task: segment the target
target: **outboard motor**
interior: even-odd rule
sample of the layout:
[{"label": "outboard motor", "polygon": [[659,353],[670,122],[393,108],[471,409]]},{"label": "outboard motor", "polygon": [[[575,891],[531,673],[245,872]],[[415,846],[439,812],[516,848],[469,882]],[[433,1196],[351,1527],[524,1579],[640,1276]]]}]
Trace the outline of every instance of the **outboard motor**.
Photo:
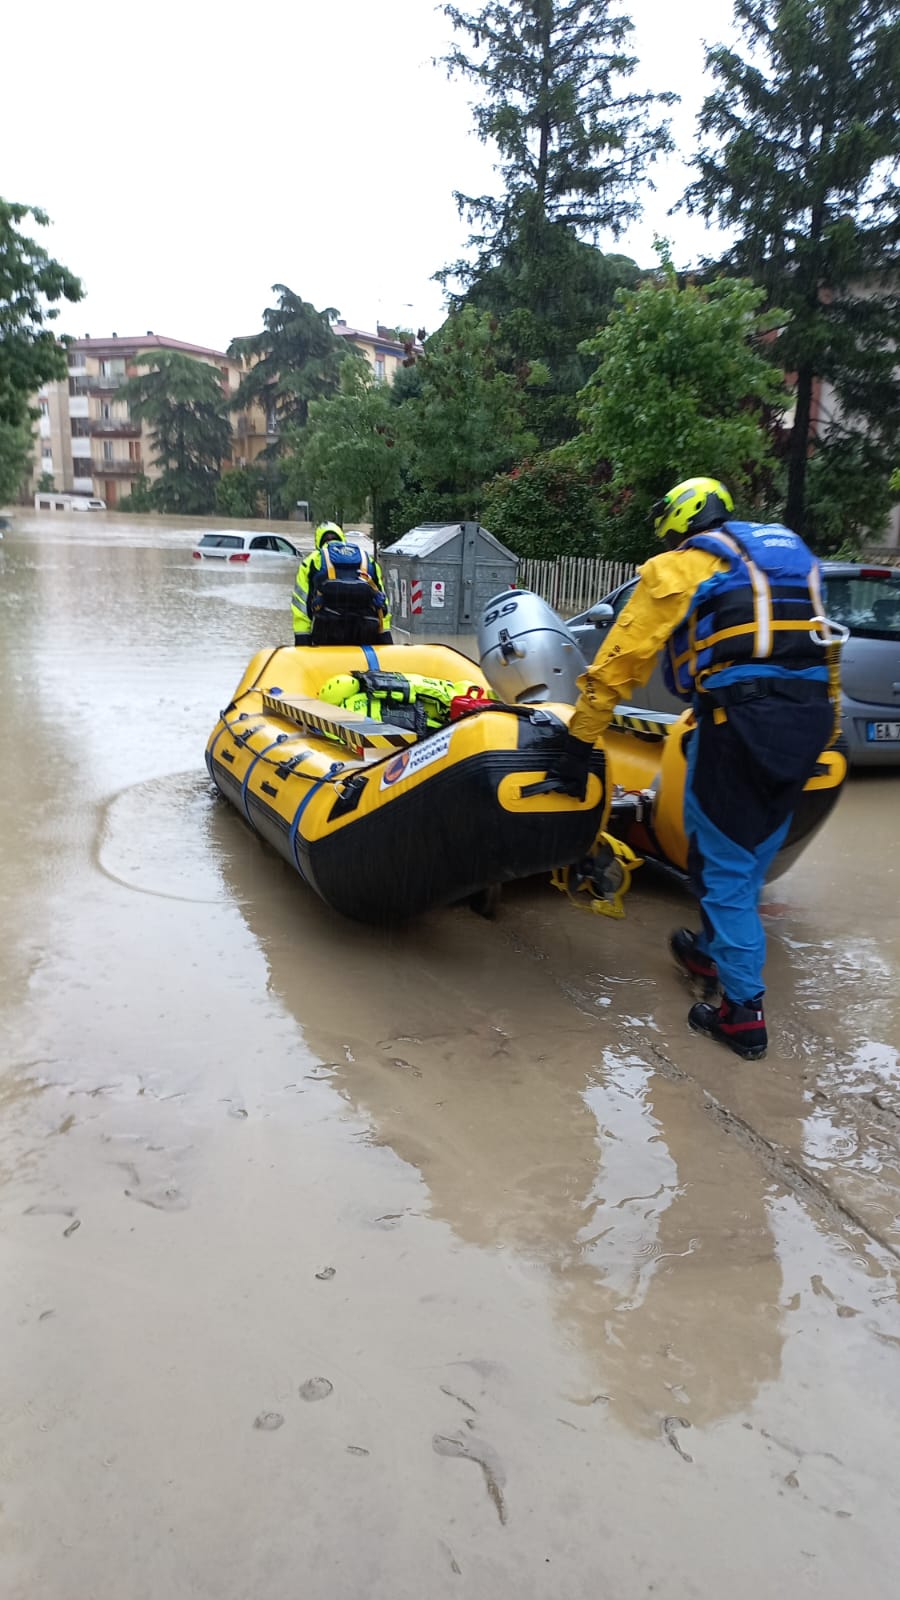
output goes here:
[{"label": "outboard motor", "polygon": [[506,703],[553,701],[574,704],[578,697],[577,676],[584,671],[585,661],[566,625],[545,601],[531,591],[505,590],[488,603],[478,631],[480,666],[498,697]]}]

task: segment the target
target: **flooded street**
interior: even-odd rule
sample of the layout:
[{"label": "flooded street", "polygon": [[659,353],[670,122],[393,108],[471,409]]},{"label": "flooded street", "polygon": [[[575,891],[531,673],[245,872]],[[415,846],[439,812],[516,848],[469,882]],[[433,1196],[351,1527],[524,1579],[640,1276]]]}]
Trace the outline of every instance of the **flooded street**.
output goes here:
[{"label": "flooded street", "polygon": [[132,519],[18,515],[0,547],[3,772],[0,825],[4,1047],[0,1065],[0,1594],[7,1600],[632,1600],[755,1600],[768,1595],[894,1599],[900,1508],[900,935],[897,833],[900,769],[854,776],[830,822],[768,899],[770,1048],[765,1062],[745,1065],[686,1029],[690,993],[671,965],[665,937],[693,908],[643,869],[620,923],[579,914],[542,882],[508,889],[495,923],[454,908],[387,936],[337,918],[213,794],[202,759],[207,736],[254,650],[288,640],[291,572],[210,571],[189,557],[195,533]]}]

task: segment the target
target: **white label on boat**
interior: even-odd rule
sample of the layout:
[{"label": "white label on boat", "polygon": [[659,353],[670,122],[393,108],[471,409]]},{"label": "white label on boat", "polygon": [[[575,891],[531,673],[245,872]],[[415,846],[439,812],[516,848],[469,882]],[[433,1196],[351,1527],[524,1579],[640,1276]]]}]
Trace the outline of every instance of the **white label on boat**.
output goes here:
[{"label": "white label on boat", "polygon": [[443,580],[437,580],[432,582],[431,587],[431,598],[430,603],[432,608],[443,608],[445,601],[445,585]]},{"label": "white label on boat", "polygon": [[448,728],[440,731],[423,742],[406,748],[388,762],[382,772],[380,787],[385,789],[419,772],[444,758],[448,755],[453,728]]}]

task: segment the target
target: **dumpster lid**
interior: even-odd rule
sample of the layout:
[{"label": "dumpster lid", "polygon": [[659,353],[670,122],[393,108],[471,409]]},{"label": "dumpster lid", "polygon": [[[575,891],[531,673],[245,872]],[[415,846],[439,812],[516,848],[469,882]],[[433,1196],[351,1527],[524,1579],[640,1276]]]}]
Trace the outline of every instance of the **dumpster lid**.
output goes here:
[{"label": "dumpster lid", "polygon": [[[421,523],[403,535],[396,542],[382,550],[382,556],[394,555],[418,558],[428,557],[452,540],[467,524],[458,521],[450,523]],[[518,558],[495,538],[489,531],[479,524],[474,524],[481,539],[489,545],[499,554],[515,562]]]}]

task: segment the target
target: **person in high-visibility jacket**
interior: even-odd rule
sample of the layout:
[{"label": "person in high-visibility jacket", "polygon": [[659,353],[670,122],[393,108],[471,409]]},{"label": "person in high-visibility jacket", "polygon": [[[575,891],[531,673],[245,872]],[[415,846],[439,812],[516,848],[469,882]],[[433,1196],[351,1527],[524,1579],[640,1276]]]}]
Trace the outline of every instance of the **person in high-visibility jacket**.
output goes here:
[{"label": "person in high-visibility jacket", "polygon": [[[390,612],[383,578],[379,564],[355,545],[349,544],[343,531],[335,522],[325,522],[315,529],[315,549],[301,562],[296,575],[292,597],[292,619],[295,645],[329,644],[392,643]],[[345,547],[340,555],[328,549],[334,545]]]},{"label": "person in high-visibility jacket", "polygon": [[759,895],[769,866],[784,842],[795,806],[820,754],[839,732],[840,704],[837,657],[824,616],[819,563],[801,539],[786,527],[730,520],[735,507],[728,489],[715,479],[695,478],[680,483],[652,508],[655,532],[669,547],[640,567],[640,581],[578,684],[580,691],[557,772],[563,792],[584,796],[590,752],[608,725],[615,707],[648,679],[661,649],[668,688],[693,706],[698,726],[690,738],[684,808],[691,880],[700,902],[702,931],[678,929],[669,944],[680,967],[691,977],[723,989],[721,1004],[695,1003],[688,1023],[748,1059],[760,1058],[768,1045],[762,995],[765,937],[758,913]]}]

